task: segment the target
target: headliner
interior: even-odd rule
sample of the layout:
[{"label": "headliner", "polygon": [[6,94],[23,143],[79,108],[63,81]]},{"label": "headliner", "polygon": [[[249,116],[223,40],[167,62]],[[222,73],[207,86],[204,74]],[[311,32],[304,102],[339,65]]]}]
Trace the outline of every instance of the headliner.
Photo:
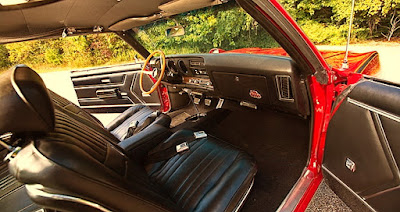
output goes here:
[{"label": "headliner", "polygon": [[[165,17],[203,7],[221,3],[221,0],[48,0],[49,4],[44,4],[32,7],[19,8],[15,8],[10,9],[0,5],[0,44],[49,37],[60,37],[64,29],[69,28],[74,28],[82,33],[93,33],[93,28],[99,26],[103,27],[103,32],[112,31],[121,31],[149,23],[160,18]],[[154,18],[156,13],[157,18]]]}]

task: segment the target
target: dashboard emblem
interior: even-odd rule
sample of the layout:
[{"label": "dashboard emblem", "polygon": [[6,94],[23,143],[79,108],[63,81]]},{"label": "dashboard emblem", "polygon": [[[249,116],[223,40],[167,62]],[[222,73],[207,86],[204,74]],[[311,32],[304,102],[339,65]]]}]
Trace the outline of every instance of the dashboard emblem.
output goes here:
[{"label": "dashboard emblem", "polygon": [[262,97],[260,93],[256,90],[250,90],[249,95],[253,98],[257,99],[261,99]]}]

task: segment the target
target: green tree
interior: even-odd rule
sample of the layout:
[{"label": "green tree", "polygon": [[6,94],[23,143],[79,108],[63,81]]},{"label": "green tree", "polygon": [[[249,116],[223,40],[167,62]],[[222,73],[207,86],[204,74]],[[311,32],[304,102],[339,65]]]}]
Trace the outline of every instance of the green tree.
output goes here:
[{"label": "green tree", "polygon": [[[270,48],[279,46],[257,22],[241,8],[236,6],[233,2],[214,7],[202,9],[175,16],[168,20],[163,20],[140,27],[137,38],[142,43],[150,50],[163,49],[168,54],[191,53],[207,52],[213,48],[221,48],[227,50],[249,47],[259,47]],[[175,26],[177,23],[185,27],[185,35],[180,37],[165,37],[165,30],[169,27]]]},{"label": "green tree", "polygon": [[[311,34],[311,39],[318,43],[331,43],[336,44],[345,42],[339,37],[345,37],[346,31],[344,26],[348,25],[351,9],[351,0],[281,0],[280,2],[292,16],[302,27],[306,34]],[[395,9],[400,7],[400,0],[356,0],[355,5],[353,38],[363,39],[382,36],[378,27],[387,25],[391,15]],[[314,30],[318,27],[324,31],[327,36],[323,36],[324,40],[319,37],[319,33],[314,33]]]}]

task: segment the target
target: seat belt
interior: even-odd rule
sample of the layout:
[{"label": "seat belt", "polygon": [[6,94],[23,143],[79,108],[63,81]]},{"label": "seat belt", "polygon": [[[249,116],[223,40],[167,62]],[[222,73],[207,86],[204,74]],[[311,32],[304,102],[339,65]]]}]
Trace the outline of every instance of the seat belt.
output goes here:
[{"label": "seat belt", "polygon": [[199,132],[194,132],[192,135],[183,137],[179,137],[172,139],[166,143],[164,143],[158,146],[154,149],[148,153],[147,159],[147,163],[149,164],[167,160],[171,158],[180,153],[185,152],[190,149],[190,144],[199,139],[207,137],[207,134],[203,131],[197,131]]},{"label": "seat belt", "polygon": [[133,121],[130,125],[127,131],[127,135],[123,138],[126,139],[130,137],[139,132],[148,126],[155,121],[155,120],[159,115],[160,114],[159,111],[155,111],[151,113],[139,127],[139,121]]}]

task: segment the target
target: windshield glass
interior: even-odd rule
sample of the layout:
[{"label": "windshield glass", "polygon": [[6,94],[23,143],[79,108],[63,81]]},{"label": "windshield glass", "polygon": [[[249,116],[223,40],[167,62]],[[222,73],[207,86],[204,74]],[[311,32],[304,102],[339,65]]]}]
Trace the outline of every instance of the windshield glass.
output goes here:
[{"label": "windshield glass", "polygon": [[[219,48],[225,50],[229,50],[252,47],[269,48],[276,48],[280,45],[247,13],[233,1],[230,2],[223,4],[192,11],[177,15],[167,19],[162,20],[134,29],[137,33],[137,39],[150,51],[160,49],[169,54],[204,53],[208,53],[212,48]],[[166,36],[166,29],[181,25],[184,29],[184,35],[175,37]]]}]

